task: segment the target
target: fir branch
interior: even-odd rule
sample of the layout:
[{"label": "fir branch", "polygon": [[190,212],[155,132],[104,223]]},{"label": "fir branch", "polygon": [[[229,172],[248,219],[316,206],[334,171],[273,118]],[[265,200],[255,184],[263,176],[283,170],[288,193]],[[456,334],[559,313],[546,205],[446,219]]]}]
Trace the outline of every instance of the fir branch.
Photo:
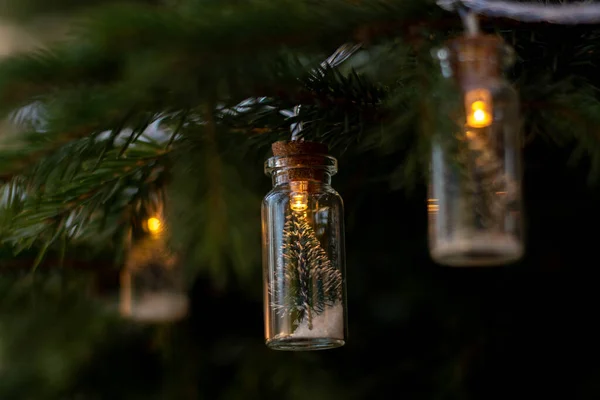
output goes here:
[{"label": "fir branch", "polygon": [[[279,94],[278,98],[262,98],[257,102],[247,102],[242,106],[226,107],[220,115],[220,123],[236,131],[241,131],[252,137],[254,145],[262,146],[280,138],[287,138],[292,124],[303,121],[303,129],[299,137],[309,140],[327,143],[331,149],[344,148],[356,143],[362,132],[368,130],[371,126],[379,124],[387,111],[382,106],[390,91],[351,70],[347,77],[332,68],[319,69],[319,73],[300,80],[300,89],[295,93]],[[297,105],[301,105],[299,116],[285,117],[282,112]]]},{"label": "fir branch", "polygon": [[217,125],[215,135],[206,131],[207,125],[190,125],[182,128],[182,138],[169,156],[169,170],[167,192],[168,221],[174,228],[171,232],[171,243],[182,256],[187,275],[194,276],[200,273],[208,273],[217,285],[225,285],[233,279],[250,284],[259,272],[260,250],[255,244],[260,242],[257,226],[260,226],[260,203],[262,194],[254,190],[265,181],[261,169],[249,168],[259,156],[255,149],[249,147],[244,136],[231,133]]},{"label": "fir branch", "polygon": [[[22,172],[44,158],[60,150],[64,146],[78,139],[87,137],[91,140],[78,143],[87,143],[92,147],[97,142],[93,139],[104,132],[121,133],[123,126],[134,126],[137,137],[152,123],[160,118],[160,111],[169,111],[171,106],[178,107],[178,101],[164,96],[147,96],[148,92],[137,91],[131,92],[132,87],[114,86],[110,87],[79,88],[65,91],[40,101],[42,120],[41,127],[27,132],[18,132],[3,139],[0,149],[0,179],[7,180],[12,176]],[[124,147],[130,146],[130,141]]]},{"label": "fir branch", "polygon": [[127,158],[119,159],[114,158],[117,149],[109,152],[108,157],[95,169],[96,160],[92,159],[82,163],[77,173],[66,179],[61,175],[53,176],[43,187],[35,188],[25,186],[20,189],[22,194],[12,202],[7,203],[2,213],[5,220],[9,220],[2,235],[2,241],[11,244],[19,251],[29,248],[38,240],[45,240],[45,247],[50,246],[58,236],[64,233],[70,238],[80,238],[98,225],[92,221],[104,218],[106,214],[122,215],[136,195],[130,192],[135,187],[134,193],[143,192],[145,186],[153,185],[160,180],[161,165],[157,161],[164,156],[162,148],[142,148],[138,145],[135,150],[129,150]]},{"label": "fir branch", "polygon": [[[379,1],[354,4],[341,0],[337,0],[317,5],[307,1],[302,2],[287,0],[278,2],[258,1],[236,6],[228,13],[219,8],[198,4],[196,11],[183,14],[174,9],[131,5],[108,6],[98,10],[79,22],[78,27],[73,33],[73,39],[49,49],[10,58],[0,63],[0,92],[7,96],[0,100],[0,109],[12,109],[34,96],[47,93],[55,88],[65,88],[73,85],[117,81],[126,73],[123,69],[132,61],[138,77],[140,68],[157,66],[158,61],[168,63],[157,71],[163,80],[168,77],[167,85],[172,85],[181,77],[187,78],[187,85],[198,80],[211,86],[216,82],[222,87],[248,87],[248,79],[257,74],[251,71],[263,68],[267,60],[277,58],[282,49],[301,48],[307,55],[311,51],[316,54],[349,36],[353,30],[365,23],[376,23],[390,19],[390,14],[400,22],[427,9],[422,5],[397,1]],[[263,85],[282,73],[269,70],[252,80]],[[227,68],[215,77],[214,65]],[[345,24],[331,24],[341,16],[346,16]],[[255,61],[249,65],[244,61],[250,53]],[[226,77],[229,84],[223,85],[220,81]],[[159,82],[155,74],[151,82]]]},{"label": "fir branch", "polygon": [[[259,54],[283,47],[297,48],[316,45],[318,49],[337,45],[355,34],[363,33],[366,25],[380,26],[388,22],[395,22],[398,26],[429,14],[435,14],[436,7],[434,1],[410,2],[395,0],[378,0],[357,3],[344,0],[333,0],[317,4],[309,0],[298,1],[288,0],[257,0],[251,2],[239,3],[232,7],[216,6],[200,2],[186,9],[184,13],[173,10],[134,6],[107,7],[92,15],[90,19],[81,25],[81,34],[96,43],[117,45],[119,51],[137,50],[144,46],[167,49],[172,47],[191,49],[209,59],[226,55]],[[213,53],[218,46],[220,53]]]},{"label": "fir branch", "polygon": [[519,83],[523,100],[523,113],[525,117],[525,131],[534,136],[540,136],[558,146],[574,145],[574,151],[572,155],[572,162],[577,163],[587,159],[590,165],[589,182],[597,182],[600,177],[600,104],[600,90],[586,80],[580,77],[571,76],[555,82],[547,75],[528,79],[530,76],[524,75]]},{"label": "fir branch", "polygon": [[[219,76],[205,67],[214,65],[210,57],[222,56],[223,51],[215,52],[216,43],[210,43],[205,18],[225,19],[222,29],[232,28],[232,32],[221,36],[239,41],[238,25],[251,19],[245,11],[236,7],[237,16],[223,15],[218,9],[205,11],[199,20],[187,21],[191,18],[200,18],[198,14],[182,16],[176,12],[162,12],[149,7],[131,6],[109,7],[92,15],[80,25],[76,42],[69,42],[53,51],[17,57],[0,64],[0,86],[13,96],[0,101],[6,111],[25,103],[35,96],[72,100],[75,106],[85,107],[85,112],[76,112],[70,107],[62,107],[69,112],[53,110],[47,112],[49,118],[62,122],[61,126],[47,130],[47,135],[56,131],[56,138],[45,137],[40,141],[36,134],[25,136],[13,154],[6,154],[2,161],[12,166],[0,166],[8,177],[73,139],[96,133],[120,117],[114,114],[135,109],[146,109],[157,103],[168,104],[175,110],[180,110],[200,101],[211,91],[211,87],[230,88],[228,92],[219,93],[224,97],[248,95],[260,85],[262,94],[268,94],[276,89],[279,94],[282,87],[295,85],[300,65],[279,58],[280,46],[294,43],[265,46],[265,60],[253,63],[259,68],[239,68],[239,62],[212,60],[222,65],[231,65],[230,70],[221,71]],[[290,14],[284,0],[276,4],[252,3],[247,10],[264,18],[263,12]],[[335,1],[324,9],[320,5],[319,14],[343,9],[360,20],[367,14],[361,13],[360,19],[355,5]],[[299,4],[299,12],[293,15],[299,21],[290,25],[296,28],[307,19],[318,18],[312,10],[313,5]],[[340,128],[331,130],[321,117],[316,130],[323,139],[341,137]],[[344,123],[341,127],[341,132],[347,132],[354,124],[355,109],[344,110]],[[372,15],[386,15],[394,5],[386,3],[370,4]],[[231,43],[226,47],[234,49],[248,48],[245,37],[242,44]],[[167,32],[174,37],[151,38],[158,31]],[[265,27],[258,23],[256,35],[266,35]],[[359,113],[358,126],[364,127],[363,113]],[[113,108],[107,107],[109,100],[120,100]],[[207,54],[199,54],[204,42],[207,46]],[[86,99],[77,94],[78,89],[90,98]],[[129,70],[130,60],[135,60],[134,69]],[[129,20],[126,24],[119,24],[120,18]],[[72,115],[78,116],[78,121],[68,120]],[[151,61],[140,63],[140,56]],[[182,98],[188,103],[177,106]],[[187,46],[194,42],[194,52]],[[165,75],[172,78],[163,84]],[[262,56],[260,52],[255,55],[259,60]],[[207,86],[206,91],[196,89]],[[235,53],[236,58],[243,56]]]},{"label": "fir branch", "polygon": [[313,77],[307,81],[306,87],[309,92],[314,94],[313,101],[301,103],[300,112],[296,120],[303,122],[303,129],[298,136],[310,140],[328,143],[332,149],[343,143],[348,147],[350,141],[355,140],[360,137],[366,126],[377,124],[381,118],[381,107],[383,102],[388,94],[384,88],[370,82],[353,71],[346,77],[333,69],[322,70],[323,78]]},{"label": "fir branch", "polygon": [[[187,115],[186,120],[176,118],[171,149],[179,158],[182,145],[195,144],[183,158],[195,169],[182,168],[179,160],[172,160],[180,176],[174,177],[197,202],[182,201],[184,208],[207,207],[197,217],[223,234],[207,241],[224,254],[237,237],[236,265],[247,265],[241,238],[252,231],[245,226],[238,231],[221,226],[232,224],[230,214],[249,212],[247,207],[234,201],[235,211],[223,206],[239,196],[252,204],[257,198],[240,183],[240,161],[226,151],[241,155],[252,146],[260,150],[275,138],[288,137],[290,124],[304,121],[304,139],[322,141],[337,149],[352,149],[356,153],[372,151],[398,159],[396,171],[389,171],[396,182],[416,181],[427,170],[432,132],[428,132],[427,124],[445,110],[431,110],[429,95],[446,96],[433,78],[439,72],[424,60],[429,46],[444,38],[444,33],[429,37],[421,24],[411,34],[416,43],[396,41],[380,43],[388,52],[372,48],[379,56],[367,72],[325,70],[315,78],[307,78],[324,51],[371,25],[386,27],[375,34],[382,39],[400,31],[386,28],[428,13],[429,3],[381,1],[355,3],[339,0],[317,5],[308,1],[260,1],[224,6],[199,2],[178,8],[137,5],[98,7],[84,16],[69,41],[41,52],[10,57],[0,63],[0,110],[7,113],[34,100],[42,104],[44,119],[41,129],[29,129],[0,151],[0,169],[5,180],[24,172],[31,188],[43,189],[51,170],[71,180],[79,176],[81,186],[72,190],[83,193],[93,180],[95,168],[88,167],[92,154],[98,169],[115,149],[111,142],[95,140],[107,131],[114,140],[124,127],[133,129],[121,152],[139,143],[144,127],[165,115]],[[590,88],[576,93],[577,84],[528,95],[532,89],[554,86],[525,80],[521,88],[525,98],[538,99],[576,117],[570,126],[553,135],[558,139],[577,138],[580,150],[596,159],[597,139],[595,135],[597,96]],[[212,256],[207,244],[199,258],[215,269],[230,257]],[[229,113],[242,99],[261,96],[264,102]],[[206,103],[226,104],[211,114],[210,124],[204,123]],[[530,122],[529,126],[552,134],[558,124]],[[291,119],[281,115],[281,111],[302,104],[300,116]],[[584,45],[574,53],[586,62],[595,60]],[[206,177],[195,188],[189,188],[189,172]],[[210,174],[211,165],[218,165],[223,178]],[[207,141],[207,126],[219,134]],[[435,24],[437,15],[428,15],[425,23]],[[533,113],[531,121],[548,117]],[[242,131],[247,134],[244,138],[231,134]],[[182,240],[191,248],[191,236]],[[414,135],[421,124],[423,134]],[[220,211],[206,216],[206,210]],[[382,64],[395,66],[386,71]],[[208,237],[204,231],[195,237]],[[123,171],[118,176],[129,178]]]}]

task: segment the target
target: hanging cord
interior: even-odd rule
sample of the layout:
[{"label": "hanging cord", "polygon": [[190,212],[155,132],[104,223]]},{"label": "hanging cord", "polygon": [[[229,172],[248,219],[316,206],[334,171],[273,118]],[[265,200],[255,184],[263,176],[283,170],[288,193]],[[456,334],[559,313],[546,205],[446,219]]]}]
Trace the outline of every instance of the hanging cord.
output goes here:
[{"label": "hanging cord", "polygon": [[[529,4],[492,0],[437,0],[437,5],[448,11],[456,11],[460,14],[467,35],[477,35],[479,31],[477,15],[483,15],[491,17],[501,17],[526,22],[544,22],[569,25],[578,24],[600,24],[600,3],[591,3],[586,1],[574,4],[553,5],[534,3]],[[363,45],[346,43],[337,49],[335,53],[322,63],[322,67],[335,67],[343,62],[355,53]],[[266,97],[259,98],[249,98],[234,107],[233,111],[244,111],[248,107],[261,103]],[[296,106],[293,110],[281,110],[281,114],[289,118],[298,117],[300,110],[300,106]],[[302,128],[302,122],[291,125],[292,140],[297,140]]]},{"label": "hanging cord", "polygon": [[[356,44],[346,43],[339,47],[331,56],[321,63],[321,68],[313,71],[313,76],[319,75],[322,77],[326,68],[335,68],[345,61],[358,51],[362,46],[362,44]],[[228,113],[242,112],[246,111],[251,107],[261,103],[268,99],[265,97],[261,97],[259,98],[249,98],[241,102],[230,110],[224,109],[223,112]],[[292,141],[299,140],[299,135],[303,127],[301,122],[291,124],[291,129]],[[293,118],[298,116],[300,111],[300,105],[296,105],[293,110],[281,110],[280,113],[289,118]],[[266,106],[272,108],[274,107]]]},{"label": "hanging cord", "polygon": [[573,25],[578,24],[600,24],[600,3],[593,3],[586,1],[574,4],[568,4],[552,5],[537,3],[518,3],[510,1],[480,0],[437,0],[437,4],[442,8],[449,11],[455,11],[460,4],[475,13],[492,17],[496,17],[507,18],[524,22],[545,22],[557,24]]},{"label": "hanging cord", "polygon": [[480,31],[479,26],[479,22],[477,16],[477,14],[473,12],[460,3],[456,8],[462,20],[465,31],[466,36],[477,36]]},{"label": "hanging cord", "polygon": [[[341,46],[328,58],[321,64],[321,69],[312,72],[314,74],[318,74],[324,77],[324,69],[331,68],[335,68],[345,61],[358,51],[362,46],[362,44],[356,44],[346,43]],[[299,136],[303,129],[303,122],[299,122],[291,125],[291,140],[294,141],[299,140]],[[282,112],[285,115],[289,117],[297,117],[300,112],[301,106],[297,105],[292,111],[287,110]]]}]

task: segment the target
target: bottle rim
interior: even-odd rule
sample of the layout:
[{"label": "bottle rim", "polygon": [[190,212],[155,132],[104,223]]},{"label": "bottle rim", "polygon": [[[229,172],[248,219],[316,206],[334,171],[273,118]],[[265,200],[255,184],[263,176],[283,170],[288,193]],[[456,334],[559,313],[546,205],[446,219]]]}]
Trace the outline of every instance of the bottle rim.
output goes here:
[{"label": "bottle rim", "polygon": [[490,34],[480,34],[475,36],[459,36],[448,40],[442,45],[431,50],[431,56],[436,60],[442,63],[457,62],[482,61],[489,61],[494,63],[498,63],[500,67],[504,69],[513,66],[516,60],[514,48],[506,43],[501,36]]},{"label": "bottle rim", "polygon": [[266,175],[271,175],[279,171],[283,171],[295,169],[310,169],[323,171],[328,173],[331,175],[335,175],[338,170],[338,162],[335,157],[325,154],[296,154],[298,155],[276,156],[271,157],[264,162],[264,171]]}]

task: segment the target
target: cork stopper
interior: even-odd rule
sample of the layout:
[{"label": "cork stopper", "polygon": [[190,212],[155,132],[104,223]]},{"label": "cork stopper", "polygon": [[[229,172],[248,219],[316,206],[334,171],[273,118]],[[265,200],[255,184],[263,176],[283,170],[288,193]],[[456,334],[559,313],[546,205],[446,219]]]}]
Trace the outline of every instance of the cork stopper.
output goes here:
[{"label": "cork stopper", "polygon": [[292,141],[280,141],[272,144],[272,149],[274,157],[271,161],[270,167],[278,167],[283,168],[278,175],[278,179],[285,182],[311,180],[314,181],[324,181],[327,173],[331,173],[328,169],[331,157],[327,155],[329,149],[326,144],[314,142]]},{"label": "cork stopper", "polygon": [[274,156],[283,156],[306,155],[323,155],[327,154],[328,150],[327,146],[325,144],[314,142],[292,141],[280,141],[272,144],[272,150]]},{"label": "cork stopper", "polygon": [[476,35],[474,36],[463,36],[452,39],[447,42],[448,48],[453,55],[451,59],[452,70],[455,71],[459,84],[466,85],[472,84],[479,80],[499,77],[505,63],[504,57],[506,48],[503,41],[500,37],[493,35]]}]

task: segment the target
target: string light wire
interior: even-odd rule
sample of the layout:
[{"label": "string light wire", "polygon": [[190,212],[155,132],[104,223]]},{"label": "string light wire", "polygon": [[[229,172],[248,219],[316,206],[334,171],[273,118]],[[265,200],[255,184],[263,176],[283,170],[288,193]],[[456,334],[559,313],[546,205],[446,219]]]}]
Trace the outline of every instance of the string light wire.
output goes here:
[{"label": "string light wire", "polygon": [[[323,75],[322,69],[331,68],[335,68],[345,61],[358,51],[362,46],[362,44],[345,43],[341,46],[329,57],[325,61],[321,63],[321,68],[313,73]],[[291,140],[294,141],[299,139],[299,135],[303,128],[302,122],[291,124]],[[289,117],[297,117],[299,114],[301,106],[297,105],[293,111],[286,110],[283,114]]]},{"label": "string light wire", "polygon": [[[543,22],[568,25],[583,24],[600,24],[600,3],[585,1],[579,3],[554,5],[537,3],[518,3],[510,1],[484,0],[437,0],[438,6],[449,11],[457,11],[461,17],[467,35],[478,35],[479,29],[477,15],[484,15],[489,17],[506,18],[526,22]],[[348,59],[361,48],[362,44],[345,43],[341,46],[326,60],[321,64],[321,68],[336,67]],[[301,122],[291,124],[291,140],[298,140],[303,127]],[[288,117],[298,117],[300,110],[300,104],[292,110],[285,110],[281,113]],[[323,74],[321,69],[314,72]]]},{"label": "string light wire", "polygon": [[544,22],[556,24],[572,25],[581,24],[600,24],[600,2],[584,1],[571,4],[560,4],[556,5],[540,3],[519,3],[512,1],[484,0],[437,0],[437,5],[446,10],[451,11],[455,11],[457,7],[462,6],[477,14],[484,15],[489,17],[506,18],[526,22]]}]

